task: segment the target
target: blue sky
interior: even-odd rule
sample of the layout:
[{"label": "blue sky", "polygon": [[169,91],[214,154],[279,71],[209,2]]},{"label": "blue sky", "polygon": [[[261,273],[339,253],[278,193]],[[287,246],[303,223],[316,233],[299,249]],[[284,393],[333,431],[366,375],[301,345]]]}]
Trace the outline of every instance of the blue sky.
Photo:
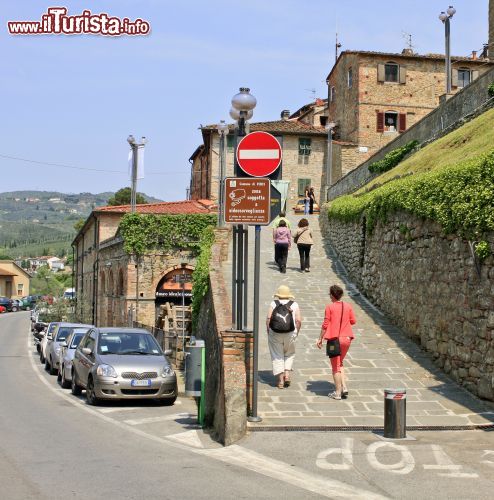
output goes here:
[{"label": "blue sky", "polygon": [[[444,53],[444,30],[437,15],[449,5],[449,0],[269,0],[232,1],[222,0],[125,0],[56,2],[0,0],[0,41],[2,60],[0,73],[1,129],[0,155],[116,172],[102,172],[68,169],[0,158],[0,191],[28,189],[55,190],[66,192],[93,192],[112,191],[129,184],[127,172],[128,134],[149,137],[146,153],[146,177],[139,182],[139,191],[166,200],[184,200],[190,172],[189,157],[202,140],[198,126],[229,118],[230,100],[240,86],[248,86],[259,101],[252,121],[277,120],[282,109],[294,111],[312,99],[312,88],[320,98],[326,96],[325,78],[334,62],[334,37],[337,28],[344,51],[354,49],[400,52],[406,45],[402,32],[411,33],[414,47],[420,53]],[[8,20],[39,20],[48,6],[65,5],[73,16],[88,8],[94,13],[105,12],[117,17],[142,18],[151,23],[151,33],[147,36],[114,38],[90,35],[66,36],[10,36],[5,26]],[[457,0],[454,5],[458,11],[452,22],[452,54],[467,55],[487,42],[488,24],[487,18],[488,0]]]}]

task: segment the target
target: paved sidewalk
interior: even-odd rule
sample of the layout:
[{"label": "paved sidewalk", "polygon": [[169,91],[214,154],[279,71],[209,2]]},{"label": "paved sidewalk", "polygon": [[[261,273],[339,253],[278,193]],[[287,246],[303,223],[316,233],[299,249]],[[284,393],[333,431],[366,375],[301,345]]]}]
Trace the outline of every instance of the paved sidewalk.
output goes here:
[{"label": "paved sidewalk", "polygon": [[[335,258],[329,245],[322,241],[317,215],[309,218],[315,244],[311,252],[311,273],[299,272],[298,252],[295,246],[290,250],[286,274],[279,273],[273,258],[273,247],[270,228],[262,228],[261,253],[261,277],[259,371],[259,414],[264,420],[256,426],[340,426],[351,427],[383,425],[383,389],[388,388],[407,388],[407,426],[457,426],[494,423],[494,405],[480,400],[459,386],[432,364],[430,357],[376,309],[348,282],[343,268]],[[349,382],[349,399],[338,401],[329,399],[326,395],[334,389],[328,359],[315,345],[323,318],[325,305],[329,302],[328,287],[335,282],[345,288],[344,300],[352,304],[357,320],[354,330],[356,336],[345,361]],[[297,350],[291,388],[281,390],[277,388],[271,370],[271,364],[265,330],[265,317],[274,292],[281,283],[289,286],[301,308],[303,323],[297,343]],[[254,233],[252,227],[249,236],[249,270],[253,270],[253,253]],[[231,261],[225,264],[225,273],[231,276]],[[293,230],[300,217],[290,216]],[[249,317],[252,317],[252,299],[249,308]]]}]

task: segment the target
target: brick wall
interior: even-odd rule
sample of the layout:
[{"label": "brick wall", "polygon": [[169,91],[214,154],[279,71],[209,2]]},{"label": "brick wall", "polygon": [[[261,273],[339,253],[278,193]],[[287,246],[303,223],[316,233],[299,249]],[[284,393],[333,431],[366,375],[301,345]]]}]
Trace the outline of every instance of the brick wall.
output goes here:
[{"label": "brick wall", "polygon": [[[320,216],[322,232],[330,241],[352,280],[363,294],[384,312],[390,319],[431,354],[437,365],[467,389],[485,399],[494,400],[494,289],[492,285],[494,278],[494,259],[492,255],[480,264],[475,258],[468,242],[455,235],[444,235],[439,225],[431,221],[419,219],[408,213],[401,212],[389,215],[387,224],[378,224],[371,235],[365,234],[364,221],[349,224]],[[494,232],[481,236],[494,247]]]},{"label": "brick wall", "polygon": [[371,180],[375,175],[369,172],[368,167],[372,162],[382,159],[387,153],[413,140],[417,140],[421,144],[434,140],[447,133],[464,123],[464,118],[469,115],[474,116],[493,104],[487,92],[488,85],[494,81],[494,68],[480,77],[474,82],[443,103],[424,118],[416,123],[404,133],[400,134],[391,142],[385,146],[370,158],[331,187],[328,194],[330,200],[342,195],[353,192]]},{"label": "brick wall", "polygon": [[252,340],[251,335],[240,332],[231,331],[231,305],[227,290],[227,284],[221,270],[221,264],[227,257],[231,236],[230,229],[216,229],[216,242],[212,248],[212,255],[210,265],[209,290],[201,305],[198,327],[195,333],[197,337],[205,340],[206,348],[206,379],[205,398],[206,402],[205,415],[206,424],[213,429],[215,437],[223,444],[230,445],[245,436],[247,425],[247,408],[250,392],[247,374],[250,369],[251,350]]}]

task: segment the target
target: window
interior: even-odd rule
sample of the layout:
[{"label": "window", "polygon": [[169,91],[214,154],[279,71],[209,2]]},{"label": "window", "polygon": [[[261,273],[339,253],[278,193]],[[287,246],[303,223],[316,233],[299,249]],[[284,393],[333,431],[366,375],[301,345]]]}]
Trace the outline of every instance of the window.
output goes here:
[{"label": "window", "polygon": [[399,75],[399,67],[397,64],[393,63],[388,63],[384,65],[385,67],[385,81],[388,82],[398,83]]},{"label": "window", "polygon": [[334,102],[336,97],[336,90],[334,86],[333,86],[331,87],[330,88],[330,92],[329,94],[330,102]]},{"label": "window", "polygon": [[348,71],[347,76],[347,82],[348,88],[352,88],[353,82],[353,71],[351,67]]},{"label": "window", "polygon": [[24,284],[20,283],[18,284],[17,285],[17,295],[19,296],[23,296],[23,285]]},{"label": "window", "polygon": [[297,182],[298,194],[298,196],[304,196],[305,194],[305,190],[311,186],[311,179],[307,178],[299,178]]},{"label": "window", "polygon": [[328,118],[327,116],[321,116],[319,117],[320,123],[321,126],[325,126],[327,122]]},{"label": "window", "polygon": [[377,112],[377,126],[376,128],[377,132],[386,133],[404,132],[406,130],[407,116],[405,113],[399,113],[395,111],[388,111],[384,112]]},{"label": "window", "polygon": [[461,88],[468,86],[471,82],[471,73],[469,69],[461,68],[458,71],[458,82],[457,86]]},{"label": "window", "polygon": [[227,140],[227,148],[232,149],[234,148],[234,140],[235,138],[233,134],[230,134],[226,136]]},{"label": "window", "polygon": [[299,156],[309,156],[311,152],[311,139],[309,138],[299,138]]}]

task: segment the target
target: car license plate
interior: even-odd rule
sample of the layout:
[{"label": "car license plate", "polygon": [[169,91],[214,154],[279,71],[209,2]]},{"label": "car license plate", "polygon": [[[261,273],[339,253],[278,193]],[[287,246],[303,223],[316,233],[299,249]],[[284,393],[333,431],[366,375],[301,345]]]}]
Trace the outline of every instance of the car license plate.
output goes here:
[{"label": "car license plate", "polygon": [[133,379],[132,381],[131,379],[131,386],[136,387],[140,387],[144,386],[146,387],[151,385],[151,381],[150,379],[142,380],[137,380]]}]

